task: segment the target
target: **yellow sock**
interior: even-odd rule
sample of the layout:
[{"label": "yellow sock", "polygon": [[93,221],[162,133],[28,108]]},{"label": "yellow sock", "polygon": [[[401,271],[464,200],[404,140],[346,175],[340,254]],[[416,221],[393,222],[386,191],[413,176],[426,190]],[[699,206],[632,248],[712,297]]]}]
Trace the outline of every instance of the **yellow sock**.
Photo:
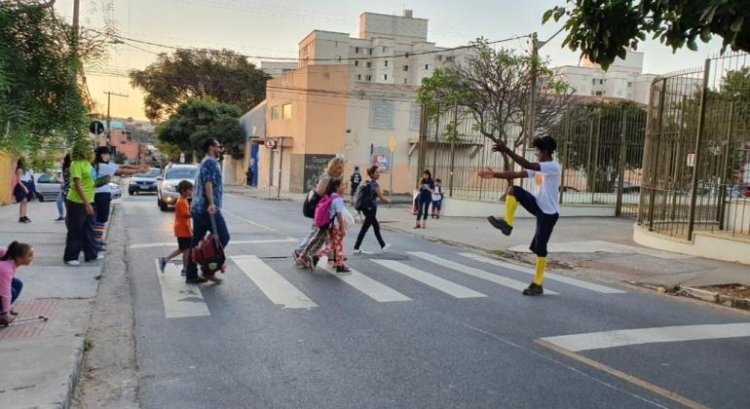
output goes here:
[{"label": "yellow sock", "polygon": [[505,221],[509,226],[513,226],[514,216],[516,210],[518,205],[517,199],[511,195],[507,195],[505,205]]},{"label": "yellow sock", "polygon": [[542,284],[544,272],[546,268],[547,264],[547,257],[537,257],[536,264],[536,270],[534,279],[533,283],[541,286]]}]

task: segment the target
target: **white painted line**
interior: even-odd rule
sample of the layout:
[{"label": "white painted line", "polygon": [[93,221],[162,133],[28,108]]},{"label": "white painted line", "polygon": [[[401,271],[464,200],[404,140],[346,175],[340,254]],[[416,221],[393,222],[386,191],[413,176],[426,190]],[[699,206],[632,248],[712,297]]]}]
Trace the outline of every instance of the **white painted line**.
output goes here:
[{"label": "white painted line", "polygon": [[390,302],[411,301],[411,298],[357,271],[352,269],[349,274],[341,274],[337,273],[328,265],[327,258],[324,257],[319,260],[319,265],[324,267],[325,270],[347,284],[376,301],[382,303]]},{"label": "white painted line", "polygon": [[244,222],[255,226],[265,230],[274,232],[277,230],[273,228],[268,226],[267,226],[246,218],[244,218],[232,212],[224,210],[221,210],[224,214]]},{"label": "white painted line", "polygon": [[250,255],[245,255],[241,256],[230,256],[234,262],[256,285],[274,304],[281,305],[285,308],[292,309],[310,309],[318,306],[314,302],[282,276],[266,264],[256,256]]},{"label": "white painted line", "polygon": [[449,295],[459,299],[468,298],[476,298],[487,297],[486,295],[473,290],[424,271],[420,270],[396,261],[388,260],[371,260],[374,262],[393,271],[406,276]]},{"label": "white painted line", "polygon": [[181,274],[181,268],[171,263],[167,263],[164,274],[160,272],[159,261],[157,258],[155,262],[157,276],[161,289],[166,319],[193,317],[206,316],[210,316],[210,312],[206,303],[198,286],[191,284],[185,284],[185,278]]},{"label": "white painted line", "polygon": [[745,337],[750,337],[750,323],[733,323],[729,324],[696,325],[663,327],[623,330],[607,331],[542,338],[542,340],[570,351],[576,352],[599,349],[645,344],[718,339]]},{"label": "white painted line", "polygon": [[[544,279],[548,279],[597,292],[607,294],[623,294],[628,292],[625,291],[572,278],[548,272],[545,272]],[[536,273],[533,269],[508,263],[471,253],[458,253],[462,256],[484,263],[533,275]]]},{"label": "white painted line", "polygon": [[[520,291],[528,287],[529,284],[501,276],[481,270],[455,262],[435,256],[431,254],[423,252],[407,252],[411,255],[434,263],[446,268],[450,269],[503,286]],[[558,293],[545,289],[545,294],[550,294],[554,295]]]},{"label": "white painted line", "polygon": [[[299,240],[289,237],[291,238],[279,239],[255,240],[240,240],[230,241],[230,244],[236,245],[247,244],[265,244],[288,243],[296,242]],[[156,247],[176,247],[178,243],[174,242],[163,242],[159,243],[150,243],[134,244],[129,246],[130,249],[138,249]]]}]

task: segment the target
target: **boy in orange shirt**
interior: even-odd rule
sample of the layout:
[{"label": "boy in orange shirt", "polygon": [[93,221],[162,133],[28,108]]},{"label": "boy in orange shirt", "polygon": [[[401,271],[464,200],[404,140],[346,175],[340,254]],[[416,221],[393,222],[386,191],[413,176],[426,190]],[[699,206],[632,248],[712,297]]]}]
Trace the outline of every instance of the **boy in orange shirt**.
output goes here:
[{"label": "boy in orange shirt", "polygon": [[192,239],[192,231],[190,223],[191,217],[188,200],[192,195],[193,185],[190,181],[183,180],[177,185],[180,196],[175,205],[175,211],[174,230],[178,243],[178,249],[174,251],[166,257],[160,257],[159,262],[161,271],[163,274],[167,262],[182,253],[183,264],[182,276],[186,273],[185,269],[188,264],[189,251]]}]

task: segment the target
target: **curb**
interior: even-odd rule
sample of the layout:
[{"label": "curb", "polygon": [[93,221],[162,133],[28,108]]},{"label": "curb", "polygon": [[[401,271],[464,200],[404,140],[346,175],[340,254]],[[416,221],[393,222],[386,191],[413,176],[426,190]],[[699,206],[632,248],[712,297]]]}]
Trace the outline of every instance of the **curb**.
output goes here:
[{"label": "curb", "polygon": [[68,376],[67,383],[67,392],[63,401],[60,405],[60,408],[65,409],[70,409],[75,394],[76,388],[80,378],[81,370],[83,366],[85,351],[84,343],[85,341],[85,337],[81,339],[79,344],[75,349],[74,353],[75,357],[74,356],[75,361],[74,366],[71,372]]}]

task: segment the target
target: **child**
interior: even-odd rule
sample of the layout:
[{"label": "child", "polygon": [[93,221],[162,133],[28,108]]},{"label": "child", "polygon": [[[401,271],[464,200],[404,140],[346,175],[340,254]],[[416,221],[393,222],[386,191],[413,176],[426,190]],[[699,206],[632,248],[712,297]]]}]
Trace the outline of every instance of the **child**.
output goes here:
[{"label": "child", "polygon": [[[537,255],[536,266],[536,272],[533,282],[523,291],[523,295],[539,295],[544,294],[542,284],[544,271],[547,264],[547,244],[559,216],[558,197],[561,179],[561,170],[559,165],[553,161],[552,155],[556,149],[556,142],[551,136],[533,139],[533,146],[536,150],[536,157],[539,162],[530,162],[514,152],[501,141],[494,145],[493,151],[504,153],[524,168],[521,172],[494,172],[491,167],[479,172],[479,176],[486,179],[495,178],[507,179],[510,185],[507,192],[504,219],[498,219],[493,216],[488,216],[488,221],[495,227],[501,230],[503,234],[510,235],[513,228],[514,213],[519,203],[530,213],[536,217],[536,232],[530,247],[531,251]],[[533,178],[535,186],[535,195],[531,194],[519,186],[514,186],[511,181],[516,178]]]},{"label": "child", "polygon": [[160,269],[163,274],[167,262],[178,255],[182,253],[182,276],[186,275],[186,270],[189,260],[189,252],[192,239],[192,231],[190,223],[191,217],[188,199],[192,196],[193,184],[187,180],[183,180],[178,185],[178,189],[180,196],[175,205],[174,233],[177,238],[178,245],[178,249],[169,254],[167,257],[160,257]]},{"label": "child", "polygon": [[432,218],[439,219],[440,215],[441,206],[444,194],[444,190],[442,186],[442,182],[439,178],[435,180],[435,187],[432,194]]},{"label": "child", "polygon": [[333,263],[337,273],[347,273],[351,271],[345,264],[343,241],[345,236],[344,217],[343,213],[345,208],[343,197],[346,191],[344,183],[339,179],[335,179],[330,182],[326,193],[332,196],[332,200],[329,212],[329,217],[332,221],[332,225],[328,229],[328,245],[318,251],[316,255],[317,259],[332,251],[333,253]]},{"label": "child", "polygon": [[34,253],[33,249],[30,245],[14,241],[6,249],[0,247],[0,325],[5,325],[9,324],[14,320],[17,313],[11,309],[12,303],[16,301],[21,292],[23,285],[22,281],[15,277],[16,269],[21,266],[30,265],[34,257]]}]

